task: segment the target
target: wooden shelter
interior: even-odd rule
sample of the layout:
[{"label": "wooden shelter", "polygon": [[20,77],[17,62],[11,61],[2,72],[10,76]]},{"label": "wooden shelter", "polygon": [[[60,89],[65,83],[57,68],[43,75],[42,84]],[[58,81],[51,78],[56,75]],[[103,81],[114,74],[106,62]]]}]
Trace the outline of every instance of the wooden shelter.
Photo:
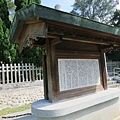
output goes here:
[{"label": "wooden shelter", "polygon": [[44,87],[45,99],[49,99],[52,102],[57,102],[57,101],[74,97],[107,89],[107,84],[105,64],[104,53],[106,51],[119,48],[120,46],[120,29],[115,27],[110,26],[97,22],[77,16],[67,13],[36,4],[33,4],[29,6],[20,10],[16,13],[11,27],[10,34],[9,38],[11,42],[19,43],[20,52],[25,46],[38,46],[46,50],[46,56],[43,57],[44,79]]}]

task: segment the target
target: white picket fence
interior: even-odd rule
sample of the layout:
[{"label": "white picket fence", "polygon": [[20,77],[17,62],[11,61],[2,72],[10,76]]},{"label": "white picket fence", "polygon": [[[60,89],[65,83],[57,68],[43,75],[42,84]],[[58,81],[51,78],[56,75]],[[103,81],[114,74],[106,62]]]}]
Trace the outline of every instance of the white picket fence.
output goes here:
[{"label": "white picket fence", "polygon": [[37,67],[34,66],[34,64],[30,64],[24,63],[26,64],[9,64],[11,65],[6,64],[2,64],[2,66],[0,66],[0,84],[4,85],[6,84],[15,83],[30,82],[38,80],[41,80],[42,78],[42,67],[37,68]]}]

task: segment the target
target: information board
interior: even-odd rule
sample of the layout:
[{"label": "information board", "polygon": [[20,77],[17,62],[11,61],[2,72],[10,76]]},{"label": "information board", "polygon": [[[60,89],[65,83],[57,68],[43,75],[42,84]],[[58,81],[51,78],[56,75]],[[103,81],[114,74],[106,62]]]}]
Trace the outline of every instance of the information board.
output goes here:
[{"label": "information board", "polygon": [[95,85],[100,84],[100,75],[99,64],[99,60],[97,59],[58,59],[58,67],[59,79],[59,83],[60,91],[64,91],[73,89],[85,87]]}]

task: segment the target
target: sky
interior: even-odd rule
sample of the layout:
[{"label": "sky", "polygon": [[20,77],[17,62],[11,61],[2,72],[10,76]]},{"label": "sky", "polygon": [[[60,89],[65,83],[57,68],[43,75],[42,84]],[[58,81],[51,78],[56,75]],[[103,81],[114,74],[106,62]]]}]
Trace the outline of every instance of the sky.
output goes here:
[{"label": "sky", "polygon": [[[72,7],[71,7],[74,3],[75,0],[40,0],[43,2],[41,4],[45,6],[47,6],[53,8],[54,8],[56,4],[62,5],[61,6],[61,10],[66,12],[70,12],[72,9]],[[118,4],[117,9],[120,9],[120,5],[119,6]],[[119,4],[120,2],[120,0],[119,0]]]},{"label": "sky", "polygon": [[61,5],[61,10],[66,12],[70,12],[72,9],[72,7],[71,7],[74,3],[75,0],[40,0],[43,2],[41,4],[45,6],[47,6],[53,8],[54,8],[56,4],[57,4]]}]

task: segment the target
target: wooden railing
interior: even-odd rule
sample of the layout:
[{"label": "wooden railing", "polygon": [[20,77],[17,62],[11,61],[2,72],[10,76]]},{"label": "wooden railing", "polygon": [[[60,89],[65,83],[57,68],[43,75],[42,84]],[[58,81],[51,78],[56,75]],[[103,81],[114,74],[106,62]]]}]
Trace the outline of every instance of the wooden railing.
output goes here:
[{"label": "wooden railing", "polygon": [[3,84],[17,83],[26,82],[30,82],[38,80],[41,80],[42,78],[42,67],[37,68],[37,67],[34,66],[34,64],[30,64],[24,63],[26,64],[9,64],[11,65],[7,64],[2,64],[2,66],[0,66],[0,84],[1,84],[5,85]]}]

